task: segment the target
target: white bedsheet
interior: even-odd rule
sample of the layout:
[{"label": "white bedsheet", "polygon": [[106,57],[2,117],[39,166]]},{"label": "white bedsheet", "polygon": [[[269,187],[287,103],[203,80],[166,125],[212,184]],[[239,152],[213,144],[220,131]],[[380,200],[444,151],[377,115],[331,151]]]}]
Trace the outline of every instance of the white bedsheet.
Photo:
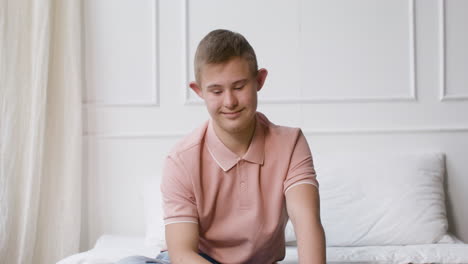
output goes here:
[{"label": "white bedsheet", "polygon": [[[327,257],[328,263],[378,264],[429,263],[443,263],[452,264],[461,263],[468,264],[468,244],[464,244],[452,236],[447,236],[437,244],[402,246],[376,246],[354,247],[327,247]],[[95,247],[89,251],[73,255],[56,263],[59,264],[111,264],[122,258],[132,255],[142,255],[150,257],[156,256],[160,249],[144,247],[144,237],[128,237],[109,235],[103,235],[96,243]],[[286,264],[297,264],[297,248],[294,246],[286,246],[286,259],[279,263]]]}]

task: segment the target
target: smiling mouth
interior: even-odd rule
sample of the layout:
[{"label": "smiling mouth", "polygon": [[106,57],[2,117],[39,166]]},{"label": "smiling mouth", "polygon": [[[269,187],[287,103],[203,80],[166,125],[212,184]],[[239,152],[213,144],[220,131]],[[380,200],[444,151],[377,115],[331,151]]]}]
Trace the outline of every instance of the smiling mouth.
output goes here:
[{"label": "smiling mouth", "polygon": [[242,111],[244,110],[242,108],[241,110],[234,112],[222,112],[222,114],[228,117],[237,117],[241,112]]}]

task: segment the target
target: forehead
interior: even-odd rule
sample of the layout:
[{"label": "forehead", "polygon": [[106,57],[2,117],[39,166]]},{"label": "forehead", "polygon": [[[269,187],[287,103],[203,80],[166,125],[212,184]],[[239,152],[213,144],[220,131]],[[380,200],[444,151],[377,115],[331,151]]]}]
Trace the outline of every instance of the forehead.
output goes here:
[{"label": "forehead", "polygon": [[241,79],[249,78],[251,75],[249,63],[246,59],[239,57],[235,57],[226,62],[222,63],[210,64],[205,64],[201,66],[200,73],[200,81],[203,86],[207,86],[212,84],[216,84],[220,85],[227,84],[237,81]]}]

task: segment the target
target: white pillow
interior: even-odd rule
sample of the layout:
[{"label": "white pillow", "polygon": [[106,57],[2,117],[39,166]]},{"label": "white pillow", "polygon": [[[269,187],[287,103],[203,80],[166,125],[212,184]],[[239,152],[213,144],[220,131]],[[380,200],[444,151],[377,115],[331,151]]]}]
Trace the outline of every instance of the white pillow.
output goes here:
[{"label": "white pillow", "polygon": [[[435,243],[440,240],[447,232],[447,224],[444,199],[443,180],[445,170],[444,157],[443,153],[415,153],[411,154],[381,153],[365,153],[354,152],[347,153],[314,155],[314,162],[320,186],[321,212],[322,223],[325,230],[328,246],[398,245]],[[160,177],[153,177],[145,185],[146,238],[145,242],[146,246],[165,247],[165,238],[161,196],[159,186]],[[288,222],[285,232],[286,242],[290,245],[294,245],[296,240],[292,224]]]},{"label": "white pillow", "polygon": [[166,248],[165,239],[165,230],[163,218],[162,200],[161,196],[160,187],[160,177],[154,176],[156,177],[152,177],[145,182],[144,190],[145,194],[144,200],[145,216],[146,227],[145,246],[150,247]]},{"label": "white pillow", "polygon": [[[443,180],[445,170],[444,155],[440,153],[399,154],[395,153],[354,153],[327,154],[314,156],[314,163],[316,167],[317,177],[320,184],[321,218],[326,234],[327,246],[399,245],[436,243],[447,233],[447,224],[444,195]],[[295,240],[292,224],[288,223],[286,241],[291,242]]]}]

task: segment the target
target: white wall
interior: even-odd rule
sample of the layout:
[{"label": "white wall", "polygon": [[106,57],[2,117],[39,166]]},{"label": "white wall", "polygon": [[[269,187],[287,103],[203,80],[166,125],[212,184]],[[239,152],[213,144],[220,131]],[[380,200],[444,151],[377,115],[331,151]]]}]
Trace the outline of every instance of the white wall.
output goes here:
[{"label": "white wall", "polygon": [[178,139],[208,118],[208,114],[194,93],[189,91],[187,84],[192,78],[192,58],[198,41],[208,32],[217,28],[226,28],[243,33],[256,50],[260,66],[270,70],[266,85],[261,92],[259,109],[275,123],[303,128],[315,156],[324,152],[348,150],[433,150],[447,153],[447,182],[450,229],[468,243],[468,209],[464,204],[468,199],[468,99],[468,33],[468,1],[458,0],[354,0],[298,0],[294,1],[266,0],[249,1],[183,0],[86,0],[85,5],[86,96],[83,105],[86,117],[85,143],[87,148],[82,250],[91,247],[100,235],[105,233],[144,235],[143,188],[145,179],[159,175],[164,155]]}]

